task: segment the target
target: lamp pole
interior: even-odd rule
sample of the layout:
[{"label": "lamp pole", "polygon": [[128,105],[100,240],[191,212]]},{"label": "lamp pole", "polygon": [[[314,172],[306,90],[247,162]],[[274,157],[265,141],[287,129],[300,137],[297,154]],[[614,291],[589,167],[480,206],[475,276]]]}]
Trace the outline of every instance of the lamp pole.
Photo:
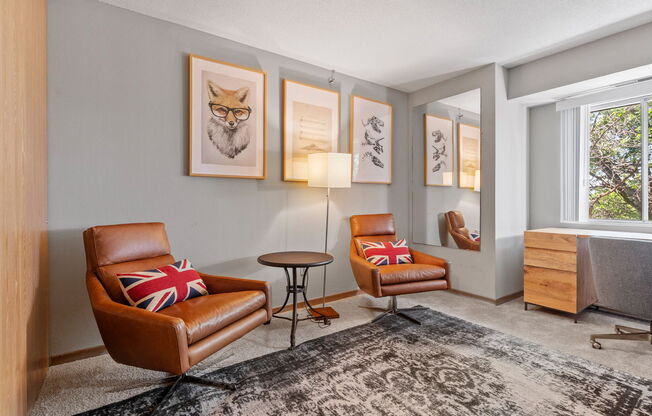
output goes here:
[{"label": "lamp pole", "polygon": [[[326,202],[326,225],[325,238],[324,253],[327,253],[328,247],[328,239],[329,217],[330,191],[330,187],[327,187]],[[327,266],[324,266],[323,277],[323,281],[322,304],[322,308],[325,308],[325,301],[326,279],[326,270]]]}]

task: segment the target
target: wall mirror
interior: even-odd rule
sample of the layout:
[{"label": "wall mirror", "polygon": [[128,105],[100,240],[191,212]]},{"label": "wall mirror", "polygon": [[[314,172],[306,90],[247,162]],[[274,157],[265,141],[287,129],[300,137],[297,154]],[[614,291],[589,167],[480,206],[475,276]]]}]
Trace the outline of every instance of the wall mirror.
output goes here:
[{"label": "wall mirror", "polygon": [[415,243],[480,251],[481,139],[480,117],[481,107],[481,92],[479,88],[467,92],[414,107],[411,112],[413,149],[412,218],[412,235]]}]

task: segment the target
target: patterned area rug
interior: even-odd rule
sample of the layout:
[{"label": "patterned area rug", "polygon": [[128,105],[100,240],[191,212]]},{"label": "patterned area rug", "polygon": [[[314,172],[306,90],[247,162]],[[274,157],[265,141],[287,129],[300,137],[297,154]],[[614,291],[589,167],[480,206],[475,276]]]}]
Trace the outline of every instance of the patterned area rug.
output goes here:
[{"label": "patterned area rug", "polygon": [[[218,370],[207,375],[212,379],[232,383],[246,378],[244,385],[232,393],[193,384],[184,384],[159,414],[186,415],[484,415],[652,415],[652,380],[639,378],[572,356],[555,352],[503,333],[431,310],[410,313],[423,322],[422,327],[391,315],[377,323],[367,324],[306,342],[292,351],[284,350]],[[88,415],[144,415],[163,396],[164,388],[158,388],[125,400],[83,414]]]}]

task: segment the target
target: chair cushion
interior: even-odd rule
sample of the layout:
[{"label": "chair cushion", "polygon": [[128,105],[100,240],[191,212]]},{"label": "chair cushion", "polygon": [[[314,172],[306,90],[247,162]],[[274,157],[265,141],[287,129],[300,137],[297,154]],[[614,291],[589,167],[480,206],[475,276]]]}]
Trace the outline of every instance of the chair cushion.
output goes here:
[{"label": "chair cushion", "polygon": [[175,304],[158,313],[180,318],[185,322],[189,345],[194,343],[241,319],[265,306],[266,300],[264,292],[256,290],[213,294],[195,298]]},{"label": "chair cushion", "polygon": [[360,242],[362,249],[367,261],[379,266],[385,265],[402,264],[406,264],[413,263],[412,257],[410,253],[409,248],[406,243],[405,239],[395,241]]},{"label": "chair cushion", "polygon": [[423,264],[398,264],[394,265],[379,266],[378,268],[380,272],[380,281],[382,285],[405,283],[429,280],[439,279],[445,276],[446,272],[444,268],[435,265]]},{"label": "chair cushion", "polygon": [[127,301],[133,306],[155,312],[175,304],[195,297],[207,295],[208,291],[203,281],[197,272],[192,266],[189,260],[183,259],[173,264],[150,270],[126,273],[118,273],[117,277]]}]

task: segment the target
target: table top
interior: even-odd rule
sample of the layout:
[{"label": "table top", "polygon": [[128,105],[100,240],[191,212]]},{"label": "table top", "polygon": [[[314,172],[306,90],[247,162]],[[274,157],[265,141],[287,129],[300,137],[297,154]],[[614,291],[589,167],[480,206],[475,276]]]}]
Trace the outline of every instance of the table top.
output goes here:
[{"label": "table top", "polygon": [[333,256],[327,253],[303,251],[288,251],[286,252],[280,252],[264,254],[258,257],[258,262],[261,264],[274,267],[313,267],[325,265],[333,262]]}]

